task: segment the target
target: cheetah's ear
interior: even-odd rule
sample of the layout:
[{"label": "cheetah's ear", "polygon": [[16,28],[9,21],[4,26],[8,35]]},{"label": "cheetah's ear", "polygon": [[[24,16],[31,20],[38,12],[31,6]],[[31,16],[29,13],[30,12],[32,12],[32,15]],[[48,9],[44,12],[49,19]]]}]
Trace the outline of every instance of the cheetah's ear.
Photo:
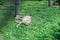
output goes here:
[{"label": "cheetah's ear", "polygon": [[30,16],[32,16],[31,13]]}]

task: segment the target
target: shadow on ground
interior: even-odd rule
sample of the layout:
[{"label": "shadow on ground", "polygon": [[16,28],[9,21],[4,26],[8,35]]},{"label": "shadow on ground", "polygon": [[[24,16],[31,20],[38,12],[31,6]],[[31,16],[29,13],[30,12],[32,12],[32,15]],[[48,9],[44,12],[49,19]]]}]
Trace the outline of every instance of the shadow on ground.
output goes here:
[{"label": "shadow on ground", "polygon": [[3,17],[4,18],[0,19],[1,20],[0,23],[0,32],[2,32],[1,29],[5,26],[6,26],[10,18],[12,18],[14,14],[14,11],[15,7],[13,6],[9,6],[8,8],[4,9]]}]

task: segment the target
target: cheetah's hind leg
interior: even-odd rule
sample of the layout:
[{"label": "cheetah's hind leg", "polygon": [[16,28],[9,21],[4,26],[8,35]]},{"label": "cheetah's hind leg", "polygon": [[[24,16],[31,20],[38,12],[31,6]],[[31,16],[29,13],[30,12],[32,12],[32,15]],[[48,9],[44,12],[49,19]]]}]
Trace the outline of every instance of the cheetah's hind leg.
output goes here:
[{"label": "cheetah's hind leg", "polygon": [[18,28],[22,23],[23,22],[19,22],[16,26]]}]

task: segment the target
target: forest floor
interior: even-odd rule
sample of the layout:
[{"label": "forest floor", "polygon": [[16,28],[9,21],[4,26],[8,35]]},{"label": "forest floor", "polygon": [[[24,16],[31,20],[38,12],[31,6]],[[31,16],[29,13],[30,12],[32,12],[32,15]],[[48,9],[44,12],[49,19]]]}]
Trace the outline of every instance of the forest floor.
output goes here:
[{"label": "forest floor", "polygon": [[[4,40],[60,40],[60,8],[57,8],[57,7],[49,7],[47,6],[47,2],[43,1],[40,2],[39,1],[25,1],[25,2],[22,2],[22,4],[21,4],[21,14],[22,16],[30,15],[31,14],[32,15],[32,24],[28,26],[25,25],[24,24],[21,24],[18,28],[16,26],[17,23],[15,22],[15,19],[8,15],[11,15],[11,14],[9,14],[9,11],[7,11],[8,13],[7,15],[4,14],[5,10],[0,10],[0,27],[1,27],[0,32],[4,35]],[[12,13],[12,11],[10,11],[10,13]],[[7,18],[10,18],[10,19],[7,19]],[[13,12],[14,13],[14,12]],[[13,16],[13,15],[12,15]],[[1,26],[2,26],[2,27]]]}]

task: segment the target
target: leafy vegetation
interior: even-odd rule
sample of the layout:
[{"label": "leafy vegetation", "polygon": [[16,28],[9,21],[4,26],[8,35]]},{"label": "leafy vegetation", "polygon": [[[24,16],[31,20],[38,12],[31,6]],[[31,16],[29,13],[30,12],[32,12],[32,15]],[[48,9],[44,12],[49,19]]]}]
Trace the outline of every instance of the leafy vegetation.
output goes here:
[{"label": "leafy vegetation", "polygon": [[[16,26],[17,23],[16,23],[14,18],[12,18],[13,16],[12,14],[15,13],[10,10],[8,11],[8,13],[7,13],[8,14],[8,13],[13,13],[10,15],[10,14],[9,15],[6,15],[6,17],[9,17],[7,19],[9,18],[9,20],[5,22],[4,22],[5,20],[3,19],[3,21],[1,21],[1,25],[3,25],[3,23],[2,22],[4,22],[6,25],[2,26],[2,28],[1,28],[1,33],[4,35],[4,38],[5,40],[60,40],[60,8],[57,8],[57,7],[49,7],[47,6],[47,2],[46,1],[42,1],[40,2],[40,1],[26,1],[21,4],[21,14],[22,16],[29,15],[31,14],[32,15],[32,24],[28,26],[25,25],[23,24],[20,25],[18,28]],[[5,17],[4,15],[5,15],[4,12],[5,10],[0,10],[0,20],[4,17]],[[12,17],[11,16],[12,15]],[[7,8],[8,9],[8,8]],[[9,12],[10,11],[10,12]],[[10,15],[10,16],[9,15]],[[1,27],[1,26],[0,27]]]}]

